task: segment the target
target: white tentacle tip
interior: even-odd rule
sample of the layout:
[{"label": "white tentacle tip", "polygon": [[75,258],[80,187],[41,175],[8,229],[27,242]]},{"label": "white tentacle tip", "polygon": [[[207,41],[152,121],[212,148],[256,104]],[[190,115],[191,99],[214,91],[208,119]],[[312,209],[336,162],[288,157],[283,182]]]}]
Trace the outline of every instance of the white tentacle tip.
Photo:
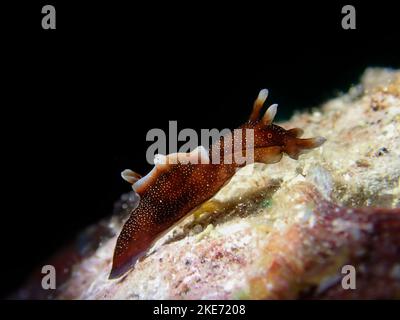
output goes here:
[{"label": "white tentacle tip", "polygon": [[258,100],[263,103],[267,99],[269,91],[267,90],[269,89],[261,89],[263,90],[259,90],[261,91],[259,92],[257,100]]},{"label": "white tentacle tip", "polygon": [[270,106],[265,113],[262,119],[262,122],[266,125],[268,125],[272,123],[276,115],[277,111],[278,104],[274,104]]},{"label": "white tentacle tip", "polygon": [[138,181],[140,177],[139,176],[138,174],[129,169],[125,169],[125,170],[121,172],[121,176],[123,179],[131,184],[133,184],[137,181]]},{"label": "white tentacle tip", "polygon": [[156,154],[154,157],[154,161],[153,161],[155,165],[162,165],[167,163],[167,156],[160,154]]},{"label": "white tentacle tip", "polygon": [[319,136],[314,138],[316,147],[318,147],[325,143],[327,140],[326,138]]}]

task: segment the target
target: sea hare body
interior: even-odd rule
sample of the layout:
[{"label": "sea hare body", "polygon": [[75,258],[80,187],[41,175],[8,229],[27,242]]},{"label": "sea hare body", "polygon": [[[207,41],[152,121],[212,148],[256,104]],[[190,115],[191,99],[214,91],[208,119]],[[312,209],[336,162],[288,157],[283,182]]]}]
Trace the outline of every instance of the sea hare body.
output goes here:
[{"label": "sea hare body", "polygon": [[[267,164],[275,163],[281,160],[284,152],[295,160],[304,152],[321,146],[326,140],[321,137],[302,139],[298,137],[303,134],[303,130],[298,128],[287,130],[272,123],[277,111],[277,105],[270,106],[261,119],[259,115],[269,92],[265,89],[260,91],[258,97],[255,101],[249,120],[237,130],[241,134],[227,134],[218,141],[208,151],[201,146],[189,153],[177,153],[169,155],[156,155],[155,160],[155,166],[151,172],[143,178],[138,174],[130,170],[122,171],[122,177],[133,184],[133,188],[140,196],[140,202],[138,207],[132,211],[131,216],[125,224],[117,240],[110,277],[111,279],[120,277],[135,265],[138,260],[145,255],[147,251],[158,237],[195,208],[216,194],[232,177],[237,169],[256,162]],[[243,158],[238,156],[247,156],[251,153],[250,162],[242,161]]]}]

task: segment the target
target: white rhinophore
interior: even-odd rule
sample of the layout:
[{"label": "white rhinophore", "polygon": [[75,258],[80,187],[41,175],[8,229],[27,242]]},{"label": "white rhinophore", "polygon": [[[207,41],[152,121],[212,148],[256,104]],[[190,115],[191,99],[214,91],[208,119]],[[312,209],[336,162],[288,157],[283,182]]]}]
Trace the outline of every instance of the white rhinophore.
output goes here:
[{"label": "white rhinophore", "polygon": [[272,123],[277,112],[277,110],[278,104],[274,104],[270,106],[265,113],[262,119],[262,123],[265,125],[269,125]]}]

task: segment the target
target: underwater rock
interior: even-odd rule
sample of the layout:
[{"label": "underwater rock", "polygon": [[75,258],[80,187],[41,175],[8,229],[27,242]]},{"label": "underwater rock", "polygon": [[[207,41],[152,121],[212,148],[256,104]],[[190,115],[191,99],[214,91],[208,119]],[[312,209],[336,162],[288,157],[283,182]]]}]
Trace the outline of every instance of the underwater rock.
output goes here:
[{"label": "underwater rock", "polygon": [[[284,157],[279,163],[266,165],[256,164],[241,169],[226,186],[158,241],[146,258],[121,279],[108,280],[117,235],[130,210],[135,207],[137,199],[128,194],[118,203],[114,217],[88,230],[81,239],[57,255],[56,270],[68,270],[60,281],[57,289],[51,295],[40,289],[40,281],[37,275],[15,295],[19,298],[56,299],[317,299],[400,298],[400,71],[384,69],[366,69],[359,85],[351,88],[348,93],[331,100],[308,113],[298,113],[289,121],[278,124],[285,128],[301,127],[305,130],[304,136],[323,136],[328,140],[321,147],[301,156],[297,161]],[[356,289],[343,289],[343,266],[354,266],[356,274]]]}]

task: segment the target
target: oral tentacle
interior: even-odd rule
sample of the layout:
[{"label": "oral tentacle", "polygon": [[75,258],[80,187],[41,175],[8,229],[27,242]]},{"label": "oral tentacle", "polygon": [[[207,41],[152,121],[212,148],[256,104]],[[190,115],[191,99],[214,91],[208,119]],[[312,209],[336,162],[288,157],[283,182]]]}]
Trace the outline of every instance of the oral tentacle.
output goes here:
[{"label": "oral tentacle", "polygon": [[133,184],[135,183],[143,177],[139,174],[129,169],[125,169],[125,170],[121,172],[121,177],[126,181],[131,184]]},{"label": "oral tentacle", "polygon": [[284,152],[288,154],[290,158],[297,160],[300,155],[320,146],[326,141],[326,139],[322,137],[313,137],[315,138],[302,139],[294,138],[287,141],[284,147]]},{"label": "oral tentacle", "polygon": [[288,129],[287,133],[292,136],[296,138],[297,138],[301,137],[304,133],[304,130],[299,128],[293,128],[289,130]]}]

